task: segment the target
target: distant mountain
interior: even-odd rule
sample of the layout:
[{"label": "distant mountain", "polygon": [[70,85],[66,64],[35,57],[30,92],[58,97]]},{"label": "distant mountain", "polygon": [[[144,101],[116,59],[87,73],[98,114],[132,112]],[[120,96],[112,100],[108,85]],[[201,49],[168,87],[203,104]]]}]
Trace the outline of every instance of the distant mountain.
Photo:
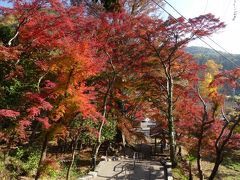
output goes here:
[{"label": "distant mountain", "polygon": [[[218,53],[211,49],[203,47],[192,46],[186,48],[186,51],[191,54],[197,59],[199,64],[204,64],[207,60],[211,59],[215,61],[216,63],[221,64],[223,65],[223,69],[229,70],[230,69],[236,68],[236,64],[238,64],[240,67],[240,54],[234,54],[232,55],[219,51],[219,53]],[[235,63],[235,64],[233,64],[232,62],[229,62],[232,61]]]},{"label": "distant mountain", "polygon": [[[222,65],[224,70],[228,70],[236,68],[237,66],[238,64],[240,67],[240,54],[234,54],[232,55],[219,51],[219,53],[218,53],[211,49],[203,47],[191,46],[192,47],[187,47],[186,50],[189,54],[192,54],[194,58],[198,61],[199,64],[205,64],[206,61],[212,59],[210,60],[214,60],[217,64],[221,64]],[[229,95],[233,95],[240,94],[240,88],[236,88],[233,92],[233,89],[230,89],[226,87],[225,86],[224,91]],[[234,63],[230,62],[233,61]],[[237,65],[235,65],[236,63]]]}]

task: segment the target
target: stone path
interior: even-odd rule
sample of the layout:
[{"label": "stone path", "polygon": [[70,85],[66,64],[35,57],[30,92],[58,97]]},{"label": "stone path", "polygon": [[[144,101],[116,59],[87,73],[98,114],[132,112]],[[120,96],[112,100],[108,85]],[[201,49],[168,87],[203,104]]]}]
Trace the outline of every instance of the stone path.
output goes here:
[{"label": "stone path", "polygon": [[135,162],[135,166],[133,160],[129,159],[129,160],[109,161],[101,162],[100,166],[99,164],[96,170],[98,173],[97,177],[93,178],[96,180],[112,180],[116,179],[141,180],[163,180],[164,178],[164,172],[163,168],[159,162],[153,161],[148,161],[146,160]]}]

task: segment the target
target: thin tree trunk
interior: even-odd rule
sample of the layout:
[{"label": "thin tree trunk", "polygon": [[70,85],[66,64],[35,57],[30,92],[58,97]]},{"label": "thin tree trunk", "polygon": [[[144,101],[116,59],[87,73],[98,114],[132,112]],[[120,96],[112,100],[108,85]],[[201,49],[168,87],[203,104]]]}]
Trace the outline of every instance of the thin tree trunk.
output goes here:
[{"label": "thin tree trunk", "polygon": [[223,141],[221,145],[219,145],[220,140],[223,136],[223,134],[225,130],[229,124],[229,122],[223,113],[223,118],[225,119],[226,123],[222,129],[222,130],[215,144],[216,153],[216,157],[214,167],[209,178],[209,180],[213,180],[217,174],[219,167],[223,160],[223,152],[225,148],[225,147],[229,141],[232,136],[234,130],[240,122],[240,116],[237,117],[239,118],[235,120],[234,123],[230,129],[229,133],[227,135]]},{"label": "thin tree trunk", "polygon": [[167,78],[167,102],[168,106],[167,109],[168,127],[169,135],[170,153],[170,158],[173,167],[176,167],[177,163],[176,156],[176,149],[175,132],[174,124],[173,113],[173,81],[171,76],[170,74]]},{"label": "thin tree trunk", "polygon": [[216,157],[213,170],[212,171],[210,175],[209,180],[213,180],[216,175],[218,171],[218,169],[223,159],[222,152],[224,148],[224,146],[221,146],[219,149],[219,142],[221,139],[225,130],[227,127],[229,123],[229,120],[228,122],[226,118],[226,122],[221,131],[221,132],[218,137],[215,143]]},{"label": "thin tree trunk", "polygon": [[37,172],[35,178],[35,180],[38,180],[39,179],[41,175],[42,163],[46,158],[47,151],[47,147],[49,138],[49,133],[47,132],[44,139],[42,146],[41,156],[39,162]]},{"label": "thin tree trunk", "polygon": [[197,167],[199,175],[199,179],[202,180],[203,180],[203,174],[201,162],[202,157],[201,156],[201,150],[203,137],[203,133],[204,129],[203,130],[203,125],[202,123],[201,128],[199,135],[197,147]]},{"label": "thin tree trunk", "polygon": [[92,159],[93,163],[92,161],[93,170],[95,170],[97,161],[97,157],[99,150],[99,149],[101,145],[101,140],[100,142],[98,141],[94,148],[94,151]]},{"label": "thin tree trunk", "polygon": [[157,138],[155,136],[154,141],[154,155],[156,155],[157,151]]},{"label": "thin tree trunk", "polygon": [[[104,120],[103,119],[100,125],[99,129],[98,133],[99,131],[98,138],[96,145],[94,147],[94,152],[93,150],[94,154],[93,152],[92,163],[93,169],[97,168],[96,167],[97,156],[99,151],[99,149],[101,145],[102,141],[101,143],[101,139],[102,129],[104,124]],[[107,114],[105,113],[103,113],[103,115]],[[102,116],[104,117],[106,116]]]},{"label": "thin tree trunk", "polygon": [[123,149],[124,157],[126,154],[125,150],[126,148],[126,138],[124,134],[122,133],[124,132],[121,132],[122,136]]},{"label": "thin tree trunk", "polygon": [[154,48],[158,56],[163,67],[167,83],[166,91],[167,93],[167,100],[166,98],[167,104],[167,115],[166,113],[168,124],[168,129],[170,149],[170,158],[172,165],[173,168],[177,166],[176,151],[175,129],[174,127],[173,108],[173,97],[174,87],[172,74],[171,69],[172,67],[171,60],[175,53],[177,49],[177,40],[176,38],[176,43],[174,48],[167,58],[165,63],[162,59],[158,51]]},{"label": "thin tree trunk", "polygon": [[208,122],[208,117],[207,106],[199,91],[199,89],[197,89],[198,95],[199,98],[203,105],[203,113],[201,121],[201,125],[198,139],[197,150],[197,166],[199,177],[200,180],[203,180],[204,179],[204,175],[203,174],[201,162],[202,158],[201,153],[202,146],[202,142],[204,137],[204,132],[206,131],[205,126]]},{"label": "thin tree trunk", "polygon": [[223,159],[222,152],[218,152],[216,156],[216,158],[215,162],[214,167],[209,178],[209,180],[213,180],[217,174],[219,167],[222,162]]},{"label": "thin tree trunk", "polygon": [[32,132],[29,138],[29,145],[30,147],[33,143],[36,136],[35,136],[37,132],[37,130],[38,130],[40,126],[40,122],[36,122],[36,123],[35,127],[34,127]]},{"label": "thin tree trunk", "polygon": [[[102,130],[104,125],[105,119],[102,119],[98,132],[98,137],[97,142],[93,150],[92,163],[92,168],[95,169],[96,167],[97,156],[99,151],[99,149],[102,143],[101,139],[102,137]],[[109,83],[108,88],[105,94],[103,101],[103,110],[102,114],[103,118],[106,118],[107,110],[107,104],[109,95],[111,91],[113,85],[115,81],[116,75],[114,72],[113,78]],[[112,65],[113,66],[113,70],[114,70],[114,66]]]},{"label": "thin tree trunk", "polygon": [[192,163],[193,162],[189,161],[189,180],[193,180],[192,173]]},{"label": "thin tree trunk", "polygon": [[66,180],[69,180],[70,178],[70,172],[72,167],[74,163],[76,151],[78,144],[79,135],[74,142],[72,148],[71,162],[68,168],[67,173]]},{"label": "thin tree trunk", "polygon": [[124,134],[122,133],[124,132],[121,132],[122,136],[122,141],[124,149],[126,145],[126,139]]}]

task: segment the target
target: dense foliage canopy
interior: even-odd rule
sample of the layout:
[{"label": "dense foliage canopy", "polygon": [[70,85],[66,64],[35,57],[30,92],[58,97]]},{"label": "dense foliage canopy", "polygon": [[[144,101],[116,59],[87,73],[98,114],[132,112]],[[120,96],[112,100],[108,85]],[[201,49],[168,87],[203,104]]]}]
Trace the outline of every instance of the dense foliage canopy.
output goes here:
[{"label": "dense foliage canopy", "polygon": [[[1,151],[9,154],[12,148],[25,146],[38,149],[42,147],[36,172],[35,180],[44,175],[44,167],[56,166],[49,157],[47,147],[54,142],[60,148],[62,140],[71,146],[73,162],[78,142],[92,147],[93,168],[95,164],[101,143],[115,139],[119,133],[128,144],[133,144],[144,139],[143,135],[136,131],[135,125],[148,116],[169,131],[170,157],[174,166],[177,162],[176,155],[176,145],[186,146],[189,152],[200,160],[203,156],[216,151],[216,166],[211,177],[214,177],[214,172],[218,169],[217,165],[222,162],[224,148],[236,148],[239,143],[239,135],[237,129],[239,122],[239,111],[229,108],[226,116],[224,112],[225,86],[231,89],[238,87],[239,68],[222,71],[221,66],[210,60],[205,63],[199,64],[185,49],[188,42],[200,37],[208,36],[225,27],[224,23],[211,14],[202,15],[198,17],[187,20],[182,17],[176,19],[172,17],[164,20],[153,15],[154,10],[157,14],[157,5],[149,1],[107,1],[100,2],[90,1],[32,0],[10,0],[10,7],[0,7],[0,73],[0,142],[2,146]],[[199,177],[202,178],[201,168],[199,163]]]}]

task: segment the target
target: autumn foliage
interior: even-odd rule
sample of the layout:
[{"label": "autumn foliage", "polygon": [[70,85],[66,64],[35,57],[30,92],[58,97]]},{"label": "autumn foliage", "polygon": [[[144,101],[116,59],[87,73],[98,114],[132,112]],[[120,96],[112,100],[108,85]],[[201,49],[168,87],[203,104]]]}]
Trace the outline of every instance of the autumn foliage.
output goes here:
[{"label": "autumn foliage", "polygon": [[[68,145],[71,138],[72,161],[74,160],[75,152],[79,142],[83,143],[89,141],[96,156],[102,143],[106,140],[113,138],[108,132],[105,127],[112,128],[109,132],[117,131],[126,138],[126,143],[133,144],[144,140],[143,134],[136,131],[135,127],[143,118],[150,117],[169,130],[170,154],[174,156],[176,144],[187,146],[190,153],[194,154],[200,136],[203,136],[201,150],[204,155],[215,152],[216,143],[223,143],[233,126],[229,126],[222,130],[225,125],[221,115],[224,104],[224,93],[220,93],[221,89],[229,84],[232,88],[238,86],[239,70],[221,71],[221,67],[210,60],[206,65],[199,65],[191,55],[185,52],[185,48],[189,42],[197,38],[208,36],[225,27],[224,23],[210,14],[203,15],[188,20],[182,17],[176,19],[171,17],[165,20],[151,16],[152,10],[156,10],[157,6],[149,1],[107,1],[102,4],[87,1],[83,3],[71,1],[71,6],[68,1],[54,0],[11,0],[8,7],[0,6],[1,20],[3,27],[13,29],[6,32],[11,36],[0,44],[0,98],[0,143],[10,149],[21,144],[42,147],[41,155],[35,179],[43,175],[42,169],[51,165],[58,166],[47,158],[47,146],[54,141],[60,148],[62,140]],[[239,134],[233,132],[228,140],[226,148],[235,148],[238,143]],[[203,102],[207,103],[209,108],[203,109]],[[199,131],[202,124],[205,131]],[[230,118],[240,117],[235,114]],[[175,157],[170,160],[176,161]]]}]

